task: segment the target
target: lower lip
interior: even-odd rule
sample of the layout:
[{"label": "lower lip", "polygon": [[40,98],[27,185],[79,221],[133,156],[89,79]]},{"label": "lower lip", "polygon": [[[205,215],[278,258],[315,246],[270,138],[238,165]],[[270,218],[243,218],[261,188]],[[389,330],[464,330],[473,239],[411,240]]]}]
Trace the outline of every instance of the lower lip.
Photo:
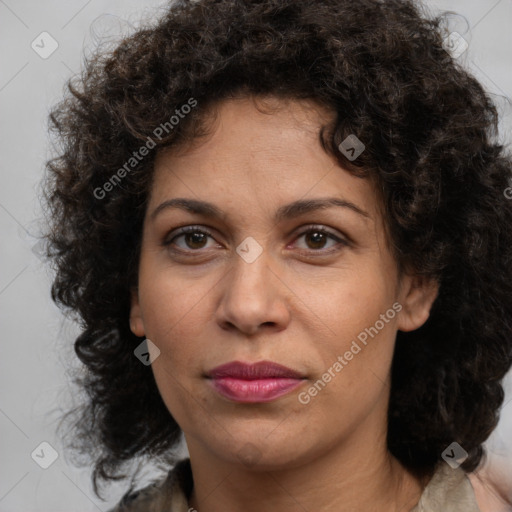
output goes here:
[{"label": "lower lip", "polygon": [[253,380],[246,380],[229,377],[225,377],[212,380],[213,387],[222,395],[227,398],[237,402],[247,403],[268,402],[276,399],[290,392],[302,383],[304,379],[284,378],[273,378]]}]

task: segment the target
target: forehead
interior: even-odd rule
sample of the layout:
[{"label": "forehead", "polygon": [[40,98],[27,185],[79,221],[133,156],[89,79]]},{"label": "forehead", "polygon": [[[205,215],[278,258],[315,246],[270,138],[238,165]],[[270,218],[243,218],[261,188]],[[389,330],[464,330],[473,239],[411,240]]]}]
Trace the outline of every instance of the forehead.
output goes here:
[{"label": "forehead", "polygon": [[255,102],[252,97],[226,101],[216,105],[208,136],[200,141],[161,151],[155,161],[155,172],[150,201],[152,206],[173,197],[184,197],[207,199],[224,207],[238,209],[240,214],[244,211],[257,211],[263,207],[275,211],[281,205],[301,198],[338,197],[355,203],[374,218],[377,213],[377,201],[375,188],[370,181],[355,176],[345,169],[339,166],[339,162],[322,147],[320,136],[321,129],[332,121],[333,114],[323,107],[311,101],[285,100],[271,99]]}]

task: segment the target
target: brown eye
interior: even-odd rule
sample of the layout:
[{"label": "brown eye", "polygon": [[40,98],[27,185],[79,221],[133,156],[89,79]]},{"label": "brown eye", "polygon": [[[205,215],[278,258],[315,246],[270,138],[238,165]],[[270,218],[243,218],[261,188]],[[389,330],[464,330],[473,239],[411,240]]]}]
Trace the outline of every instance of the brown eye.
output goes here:
[{"label": "brown eye", "polygon": [[[349,245],[347,241],[339,237],[322,227],[311,227],[306,231],[302,232],[297,239],[303,238],[306,245],[298,248],[320,253],[331,252],[338,246],[340,247]],[[326,245],[329,241],[333,242],[330,246]]]},{"label": "brown eye", "polygon": [[327,240],[327,236],[323,233],[319,231],[310,231],[304,235],[306,242],[311,249],[323,249]]},{"label": "brown eye", "polygon": [[186,245],[190,248],[194,249],[198,249],[203,248],[207,240],[208,235],[200,232],[194,232],[192,233],[187,233],[183,235]]},{"label": "brown eye", "polygon": [[[179,250],[195,252],[205,248],[207,248],[208,238],[213,238],[210,232],[207,231],[202,228],[192,226],[188,226],[178,231],[176,234],[164,242],[164,245],[169,246],[176,246]],[[182,242],[177,243],[178,239]]]}]

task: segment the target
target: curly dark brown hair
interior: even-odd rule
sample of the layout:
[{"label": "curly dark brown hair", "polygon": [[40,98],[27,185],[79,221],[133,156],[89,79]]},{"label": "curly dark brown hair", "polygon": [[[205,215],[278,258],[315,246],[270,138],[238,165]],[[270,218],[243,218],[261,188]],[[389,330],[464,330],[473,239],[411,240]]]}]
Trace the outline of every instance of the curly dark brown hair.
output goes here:
[{"label": "curly dark brown hair", "polygon": [[[153,25],[140,28],[110,52],[99,52],[87,59],[83,75],[68,82],[69,92],[49,116],[60,154],[48,161],[45,194],[50,224],[47,237],[56,272],[51,298],[81,321],[82,333],[75,341],[76,354],[86,367],[78,382],[88,397],[82,408],[73,411],[75,444],[94,461],[93,481],[96,494],[98,481],[120,478],[124,464],[143,457],[166,461],[182,434],[160,397],[150,366],[144,366],[132,353],[142,340],[129,331],[130,289],[136,285],[142,226],[157,150],[191,140],[208,133],[206,119],[219,100],[249,95],[314,100],[335,114],[335,122],[322,131],[323,148],[352,173],[378,182],[392,247],[400,268],[414,268],[417,273],[436,278],[441,287],[426,325],[413,332],[398,332],[392,369],[388,438],[389,451],[416,475],[432,474],[447,445],[456,440],[470,454],[462,468],[472,472],[483,458],[482,444],[496,426],[504,394],[501,382],[512,362],[512,202],[503,195],[511,176],[511,158],[497,141],[497,111],[482,86],[443,49],[444,18],[429,16],[420,5],[408,0],[182,0],[172,4]],[[351,163],[337,147],[350,134],[356,134],[367,149]],[[151,147],[149,153],[128,168],[126,164],[141,147]],[[169,119],[194,102],[176,126]]]}]

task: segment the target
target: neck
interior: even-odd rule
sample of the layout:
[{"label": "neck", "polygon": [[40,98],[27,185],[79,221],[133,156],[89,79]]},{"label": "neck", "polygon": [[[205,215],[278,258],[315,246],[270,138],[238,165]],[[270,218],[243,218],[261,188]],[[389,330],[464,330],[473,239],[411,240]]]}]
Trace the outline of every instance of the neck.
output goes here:
[{"label": "neck", "polygon": [[188,505],[201,512],[233,512],[241,510],[252,512],[264,510],[268,512],[290,512],[298,510],[320,510],[342,512],[362,512],[378,510],[383,512],[410,511],[418,502],[424,484],[414,477],[386,450],[376,450],[375,446],[386,446],[382,439],[369,443],[354,440],[332,449],[320,456],[284,468],[263,470],[256,467],[248,468],[241,464],[216,457],[196,443],[187,439],[194,482],[194,486]]}]

